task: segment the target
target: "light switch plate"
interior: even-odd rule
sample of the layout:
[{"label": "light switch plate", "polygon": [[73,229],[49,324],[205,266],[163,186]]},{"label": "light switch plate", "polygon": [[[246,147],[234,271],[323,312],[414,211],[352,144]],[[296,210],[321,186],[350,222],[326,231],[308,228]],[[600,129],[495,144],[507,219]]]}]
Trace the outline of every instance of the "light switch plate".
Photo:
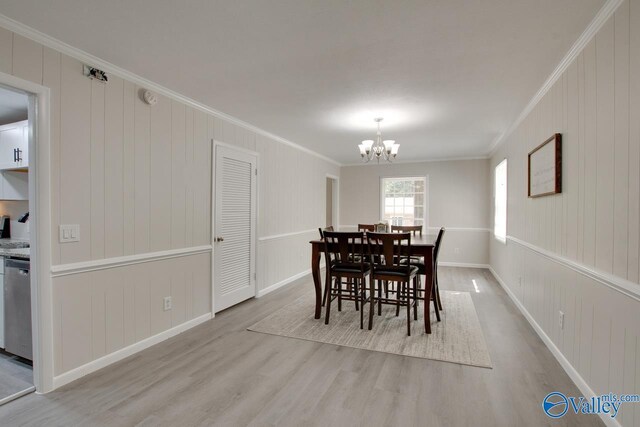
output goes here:
[{"label": "light switch plate", "polygon": [[62,243],[76,242],[80,241],[80,228],[79,224],[71,224],[69,225],[60,225],[59,230],[59,242]]}]

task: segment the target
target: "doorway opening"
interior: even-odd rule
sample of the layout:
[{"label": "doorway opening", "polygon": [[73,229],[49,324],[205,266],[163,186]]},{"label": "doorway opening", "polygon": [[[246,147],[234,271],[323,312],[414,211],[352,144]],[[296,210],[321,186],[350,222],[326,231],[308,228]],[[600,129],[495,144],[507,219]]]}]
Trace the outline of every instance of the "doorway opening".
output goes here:
[{"label": "doorway opening", "polygon": [[33,368],[33,355],[32,290],[30,261],[32,240],[29,219],[31,191],[29,191],[30,141],[33,135],[35,108],[35,97],[15,88],[0,85],[0,406],[35,390]]},{"label": "doorway opening", "polygon": [[338,177],[330,175],[326,175],[326,215],[325,226],[333,226],[337,230],[339,226],[339,218],[338,203],[339,181]]}]

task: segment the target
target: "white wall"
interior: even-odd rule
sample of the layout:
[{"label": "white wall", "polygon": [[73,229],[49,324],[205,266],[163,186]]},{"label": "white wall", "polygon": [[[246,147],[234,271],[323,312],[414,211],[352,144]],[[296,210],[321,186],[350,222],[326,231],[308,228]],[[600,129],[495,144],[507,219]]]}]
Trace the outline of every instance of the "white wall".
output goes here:
[{"label": "white wall", "polygon": [[[591,389],[597,393],[640,393],[640,295],[638,253],[640,228],[640,0],[630,0],[623,3],[567,69],[549,91],[494,155],[491,161],[492,168],[504,158],[508,158],[508,239],[506,245],[491,239],[491,265],[510,291]],[[556,132],[563,133],[563,194],[533,199],[527,199],[527,153]],[[627,404],[618,420],[625,426],[640,425],[640,405]],[[565,312],[565,326],[561,330],[558,319],[560,310]]]},{"label": "white wall", "polygon": [[[0,71],[49,87],[51,91],[51,145],[52,237],[54,368],[59,384],[71,377],[67,373],[83,371],[90,362],[211,313],[211,266],[209,253],[211,241],[211,139],[260,152],[259,202],[258,287],[262,292],[309,270],[310,247],[308,242],[325,222],[325,174],[340,175],[338,166],[310,154],[161,95],[157,105],[151,108],[140,99],[141,87],[112,73],[106,85],[82,76],[83,64],[75,59],[0,27]],[[81,242],[58,244],[59,224],[81,224]],[[173,296],[173,311],[162,311],[162,297]],[[121,257],[133,256],[140,258],[132,265],[124,265]],[[165,251],[179,251],[179,257],[168,258]]]},{"label": "white wall", "polygon": [[[380,164],[342,167],[341,171],[340,184],[340,225],[352,226],[362,223],[372,223],[380,220],[380,177],[407,176],[428,176],[428,226],[431,227],[430,233],[434,233],[442,226],[447,227],[440,256],[441,262],[487,265],[489,258],[488,244],[489,210],[489,201],[486,196],[489,192],[489,160],[473,160],[443,161],[429,162]],[[456,247],[460,252],[455,252]]]}]

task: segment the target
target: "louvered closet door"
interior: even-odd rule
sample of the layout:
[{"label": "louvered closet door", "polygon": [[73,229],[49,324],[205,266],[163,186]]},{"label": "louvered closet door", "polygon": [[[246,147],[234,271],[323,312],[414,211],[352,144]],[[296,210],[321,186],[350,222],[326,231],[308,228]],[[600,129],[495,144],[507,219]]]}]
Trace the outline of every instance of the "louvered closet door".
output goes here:
[{"label": "louvered closet door", "polygon": [[254,296],[256,292],[255,281],[255,254],[257,185],[256,174],[257,156],[218,144],[216,152],[215,189],[214,280],[214,305],[215,313]]}]

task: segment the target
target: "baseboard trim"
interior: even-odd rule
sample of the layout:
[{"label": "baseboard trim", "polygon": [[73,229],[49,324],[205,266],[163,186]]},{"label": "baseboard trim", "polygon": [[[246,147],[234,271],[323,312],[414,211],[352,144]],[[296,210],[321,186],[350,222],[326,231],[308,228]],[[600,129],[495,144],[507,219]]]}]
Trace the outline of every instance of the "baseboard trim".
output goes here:
[{"label": "baseboard trim", "polygon": [[54,377],[53,382],[53,390],[63,386],[114,363],[168,339],[211,319],[213,314],[207,313],[184,323],[121,349],[62,374]]},{"label": "baseboard trim", "polygon": [[472,268],[479,268],[488,269],[490,265],[486,264],[469,263],[451,262],[439,261],[438,264],[439,266],[450,267]]},{"label": "baseboard trim", "polygon": [[[487,267],[496,280],[530,324],[560,364],[580,391],[586,397],[592,397],[596,395],[589,385],[563,354],[548,335],[544,331],[516,296],[491,266]],[[600,417],[607,426],[612,427],[621,427],[620,423],[615,419],[605,414],[600,414]]]},{"label": "baseboard trim", "polygon": [[256,294],[256,298],[259,298],[272,292],[284,286],[311,274],[311,268],[301,272],[295,275],[289,277],[266,288],[258,291]]}]

